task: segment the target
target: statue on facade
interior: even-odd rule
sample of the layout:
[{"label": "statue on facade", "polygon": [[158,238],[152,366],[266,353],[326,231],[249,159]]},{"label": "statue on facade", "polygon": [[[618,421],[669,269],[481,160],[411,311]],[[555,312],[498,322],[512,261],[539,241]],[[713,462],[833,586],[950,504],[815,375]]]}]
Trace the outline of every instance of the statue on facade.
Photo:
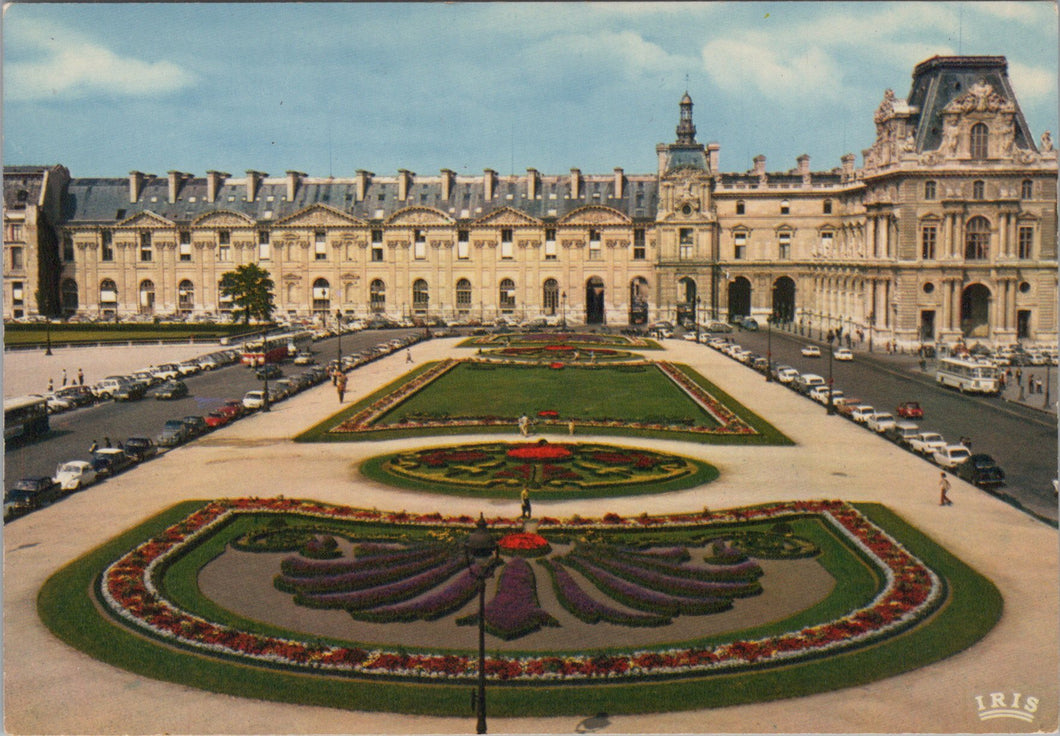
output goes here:
[{"label": "statue on facade", "polygon": [[1045,130],[1041,137],[1041,151],[1053,151],[1053,143],[1051,137],[1051,133],[1049,130]]}]

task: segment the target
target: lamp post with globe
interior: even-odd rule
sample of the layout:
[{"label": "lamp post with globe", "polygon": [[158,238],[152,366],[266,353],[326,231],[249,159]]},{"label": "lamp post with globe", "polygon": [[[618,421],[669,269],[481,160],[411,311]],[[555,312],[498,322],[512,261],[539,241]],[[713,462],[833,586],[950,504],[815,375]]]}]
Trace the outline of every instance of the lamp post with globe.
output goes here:
[{"label": "lamp post with globe", "polygon": [[477,713],[477,734],[487,733],[485,689],[485,594],[486,580],[492,576],[499,554],[499,547],[497,542],[488,530],[484,515],[480,514],[475,530],[469,534],[464,543],[465,558],[469,573],[477,579],[479,599],[478,628],[478,677],[476,694],[474,699]]}]

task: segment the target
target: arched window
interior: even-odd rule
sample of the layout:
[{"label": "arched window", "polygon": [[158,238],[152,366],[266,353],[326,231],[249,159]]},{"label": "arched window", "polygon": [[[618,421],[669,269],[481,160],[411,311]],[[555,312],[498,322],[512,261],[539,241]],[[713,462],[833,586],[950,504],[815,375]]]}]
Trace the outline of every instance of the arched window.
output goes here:
[{"label": "arched window", "polygon": [[117,284],[111,279],[105,279],[101,281],[99,289],[99,301],[100,309],[106,311],[116,311],[118,304]]},{"label": "arched window", "polygon": [[985,195],[985,184],[982,180],[978,180],[973,182],[973,189],[972,198],[976,200],[980,200],[984,199]]},{"label": "arched window", "polygon": [[937,188],[935,180],[924,181],[924,200],[932,200],[936,199],[937,193]]},{"label": "arched window", "polygon": [[970,147],[970,154],[973,159],[982,160],[988,158],[988,150],[989,130],[985,123],[977,123],[971,128]]},{"label": "arched window", "polygon": [[155,302],[155,286],[151,280],[145,280],[140,283],[139,290],[139,312],[142,314],[153,314]]},{"label": "arched window", "polygon": [[190,312],[194,308],[195,300],[194,286],[190,280],[184,279],[178,285],[178,312]]},{"label": "arched window", "polygon": [[543,287],[542,302],[543,310],[546,315],[555,315],[558,311],[560,291],[557,279],[549,278],[544,282]]},{"label": "arched window", "polygon": [[383,281],[379,279],[375,279],[370,284],[370,310],[374,313],[383,313],[386,308],[386,287]]},{"label": "arched window", "polygon": [[319,278],[312,283],[312,311],[315,313],[321,313],[326,314],[330,313],[330,285],[327,279]]},{"label": "arched window", "polygon": [[514,313],[516,301],[514,281],[506,278],[500,282],[499,293],[499,305],[502,313]]},{"label": "arched window", "polygon": [[989,257],[990,234],[990,224],[984,217],[976,216],[969,220],[966,226],[965,251],[965,259],[970,260],[985,260]]},{"label": "arched window", "polygon": [[422,279],[417,279],[413,284],[412,292],[413,310],[415,314],[426,314],[428,309],[429,301],[429,288],[427,282]]},{"label": "arched window", "polygon": [[466,278],[462,278],[457,281],[455,291],[457,312],[466,314],[470,312],[472,301],[472,289],[470,281]]},{"label": "arched window", "polygon": [[79,305],[79,301],[78,286],[76,281],[69,278],[62,280],[61,289],[61,297],[63,309],[65,313],[69,314],[77,312]]}]

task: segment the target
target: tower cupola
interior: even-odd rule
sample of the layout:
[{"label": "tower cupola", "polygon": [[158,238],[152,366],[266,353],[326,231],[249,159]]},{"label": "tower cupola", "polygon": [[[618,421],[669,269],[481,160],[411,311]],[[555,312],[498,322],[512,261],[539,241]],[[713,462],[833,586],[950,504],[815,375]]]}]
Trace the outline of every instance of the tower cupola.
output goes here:
[{"label": "tower cupola", "polygon": [[696,143],[695,137],[696,133],[696,129],[692,118],[693,104],[692,99],[686,91],[680,102],[680,119],[676,131],[678,144],[692,144]]}]

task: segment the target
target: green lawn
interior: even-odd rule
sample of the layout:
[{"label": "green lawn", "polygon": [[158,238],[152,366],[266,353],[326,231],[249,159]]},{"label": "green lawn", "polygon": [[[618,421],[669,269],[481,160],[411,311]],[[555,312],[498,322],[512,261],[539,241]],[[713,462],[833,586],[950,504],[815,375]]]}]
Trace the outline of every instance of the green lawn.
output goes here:
[{"label": "green lawn", "polygon": [[[250,331],[246,326],[239,324],[104,324],[94,323],[74,324],[54,323],[50,330],[50,339],[53,344],[101,343],[112,342],[206,339],[217,339],[223,337],[243,334]],[[49,329],[43,324],[6,324],[4,331],[4,345],[11,346],[45,345],[48,340]]]}]

